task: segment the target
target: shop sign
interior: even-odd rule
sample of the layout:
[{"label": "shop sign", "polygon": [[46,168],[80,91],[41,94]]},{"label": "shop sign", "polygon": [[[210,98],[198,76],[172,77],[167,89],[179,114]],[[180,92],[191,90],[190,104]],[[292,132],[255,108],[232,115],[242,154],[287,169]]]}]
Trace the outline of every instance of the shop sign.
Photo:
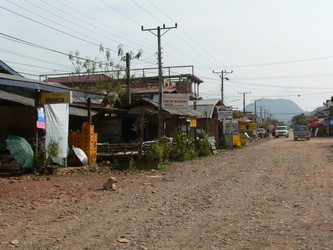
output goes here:
[{"label": "shop sign", "polygon": [[189,107],[188,101],[189,99],[189,95],[187,94],[163,94],[162,104],[162,108],[167,108],[184,109],[188,109]]},{"label": "shop sign", "polygon": [[190,117],[190,127],[197,127],[197,121],[196,117]]},{"label": "shop sign", "polygon": [[72,93],[70,90],[69,92],[51,93],[42,93],[41,96],[41,104],[51,104],[68,103],[72,103]]},{"label": "shop sign", "polygon": [[218,114],[218,118],[219,120],[228,119],[233,119],[232,106],[221,106],[217,107]]}]

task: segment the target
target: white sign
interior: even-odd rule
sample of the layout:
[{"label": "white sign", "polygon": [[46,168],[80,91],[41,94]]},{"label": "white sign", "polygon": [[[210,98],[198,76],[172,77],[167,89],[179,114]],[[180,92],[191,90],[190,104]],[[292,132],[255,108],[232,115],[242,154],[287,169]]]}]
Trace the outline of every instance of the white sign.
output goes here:
[{"label": "white sign", "polygon": [[218,118],[219,120],[228,119],[233,119],[232,106],[221,106],[217,107],[218,114]]},{"label": "white sign", "polygon": [[238,134],[238,121],[234,120],[227,120],[229,121],[224,121],[223,124],[223,134]]},{"label": "white sign", "polygon": [[162,108],[175,108],[175,109],[179,108],[184,109],[188,109],[189,105],[188,106],[189,95],[187,94],[163,94],[163,97]]}]

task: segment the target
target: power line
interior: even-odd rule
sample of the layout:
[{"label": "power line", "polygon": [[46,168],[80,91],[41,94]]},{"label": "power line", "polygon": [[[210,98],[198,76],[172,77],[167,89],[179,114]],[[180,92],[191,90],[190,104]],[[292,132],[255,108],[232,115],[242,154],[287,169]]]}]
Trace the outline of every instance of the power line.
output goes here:
[{"label": "power line", "polygon": [[144,8],[140,5],[138,4],[133,0],[130,0],[140,8],[153,17],[158,21],[161,23],[163,23],[163,21],[162,21],[156,17]]},{"label": "power line", "polygon": [[311,58],[295,60],[285,61],[278,62],[264,63],[257,64],[239,65],[233,65],[229,67],[237,68],[252,67],[270,66],[275,65],[288,64],[299,63],[311,61],[315,60],[319,60],[332,59],[333,57],[333,56],[326,56],[322,57]]},{"label": "power line", "polygon": [[68,71],[56,70],[52,68],[43,67],[29,64],[21,63],[11,61],[7,61],[6,59],[6,63],[15,64],[23,66],[31,67],[36,68],[44,69],[54,71],[59,71],[66,72]]},{"label": "power line", "polygon": [[[218,63],[223,65],[222,63],[211,54],[199,43],[184,29],[179,24],[180,29],[197,45],[211,57],[217,61]],[[181,39],[184,43],[191,47],[191,48],[202,56],[207,59],[207,60],[212,62],[212,61],[200,52],[194,48],[187,42],[177,34],[176,35],[177,37]],[[159,8],[149,0],[147,0],[148,2],[164,15],[172,21],[175,22],[175,21]]]},{"label": "power line", "polygon": [[[39,6],[28,1],[29,0],[24,0],[28,3],[50,14],[55,16],[59,19],[63,20],[71,24],[79,27],[96,35],[103,37],[103,38],[111,40],[111,39],[88,28],[73,22],[56,14],[53,12],[46,10],[46,9]],[[74,31],[73,29],[69,29],[69,28],[58,23],[55,23],[62,27],[66,27],[68,29],[72,31]],[[51,20],[44,17],[40,15],[39,16],[47,20],[51,21]],[[84,35],[82,33],[76,32],[79,33],[80,35]],[[92,39],[91,37],[88,38]],[[112,41],[116,42],[115,40]],[[34,13],[33,11],[32,13]]]},{"label": "power line", "polygon": [[[68,56],[68,53],[66,53],[52,49],[39,45],[35,44],[36,43],[29,42],[25,40],[20,39],[9,35],[3,34],[5,33],[0,33],[0,36],[3,36],[4,39],[8,39],[8,40],[20,43],[26,45],[46,50],[57,53],[63,55]],[[86,59],[84,58],[77,57],[75,58],[82,59]]]},{"label": "power line", "polygon": [[[11,10],[6,8],[2,6],[0,6],[0,8],[1,8],[7,11],[24,18],[41,25],[56,31],[66,35],[72,37],[90,44],[99,47],[100,45],[101,44],[97,44],[87,40],[71,34],[67,32],[61,30],[53,27],[44,23],[38,21],[23,15]],[[24,9],[24,8],[19,6],[15,4],[13,4],[19,7]],[[74,32],[76,31],[71,30]],[[27,10],[27,11],[31,12],[28,10]],[[114,50],[113,52],[115,52]]]},{"label": "power line", "polygon": [[73,11],[83,16],[87,19],[88,18],[93,21],[108,28],[113,30],[130,38],[131,38],[131,40],[120,36],[100,27],[89,22],[63,10],[55,6],[50,4],[50,3],[43,0],[39,0],[42,2],[58,10],[79,21],[89,25],[92,27],[101,31],[104,33],[107,33],[113,36],[124,40],[130,43],[132,43],[144,48],[147,49],[151,50],[151,47],[146,46],[146,42],[140,41],[143,43],[141,44],[135,42],[139,40],[137,39],[139,38],[131,36],[119,30],[113,28],[87,15],[73,8],[65,4],[60,2],[57,0],[57,2],[68,8]]},{"label": "power line", "polygon": [[4,49],[0,49],[0,51],[14,55],[22,57],[29,59],[38,61],[39,62],[43,62],[53,65],[57,65],[63,67],[68,67],[68,65],[65,65],[57,63],[43,59],[35,57],[25,55],[21,53],[16,52]]},{"label": "power line", "polygon": [[109,4],[104,1],[105,0],[99,0],[102,2],[106,5],[108,6],[122,15],[126,17],[132,21],[140,26],[142,25],[135,20],[129,16],[123,13]]}]

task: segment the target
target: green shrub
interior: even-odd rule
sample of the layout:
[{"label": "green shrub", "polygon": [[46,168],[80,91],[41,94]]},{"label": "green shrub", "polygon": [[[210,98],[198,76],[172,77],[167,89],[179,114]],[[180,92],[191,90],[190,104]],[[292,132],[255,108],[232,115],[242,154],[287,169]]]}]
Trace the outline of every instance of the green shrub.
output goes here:
[{"label": "green shrub", "polygon": [[188,140],[188,136],[184,133],[182,133],[177,135],[176,139],[176,143],[173,147],[171,151],[170,160],[175,161],[185,161],[193,159],[198,157],[198,153],[193,138],[189,139]]},{"label": "green shrub", "polygon": [[201,157],[208,156],[212,155],[211,146],[208,140],[208,136],[207,136],[206,132],[203,132],[201,136],[202,137],[198,139],[196,143],[197,147],[198,155]]},{"label": "green shrub", "polygon": [[209,141],[208,141],[206,133],[203,133],[201,137],[196,141],[192,138],[189,139],[186,133],[181,133],[176,135],[175,143],[171,144],[163,137],[159,138],[154,144],[152,144],[146,152],[146,161],[151,162],[158,163],[170,161],[179,161],[181,162],[194,159],[199,157],[208,156],[212,154]]},{"label": "green shrub", "polygon": [[169,159],[170,153],[172,149],[172,144],[168,143],[164,137],[160,137],[155,143],[151,145],[149,149],[147,150],[146,155],[149,162],[156,162],[158,163],[167,161]]}]

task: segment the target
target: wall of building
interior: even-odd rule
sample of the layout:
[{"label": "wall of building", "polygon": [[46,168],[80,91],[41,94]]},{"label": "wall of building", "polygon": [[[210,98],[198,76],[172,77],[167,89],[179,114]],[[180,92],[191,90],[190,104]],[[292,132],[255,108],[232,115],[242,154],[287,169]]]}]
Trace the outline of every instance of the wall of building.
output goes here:
[{"label": "wall of building", "polygon": [[9,134],[20,136],[26,138],[33,138],[36,125],[37,115],[36,109],[34,107],[22,106],[0,106],[0,134],[1,136]]}]

